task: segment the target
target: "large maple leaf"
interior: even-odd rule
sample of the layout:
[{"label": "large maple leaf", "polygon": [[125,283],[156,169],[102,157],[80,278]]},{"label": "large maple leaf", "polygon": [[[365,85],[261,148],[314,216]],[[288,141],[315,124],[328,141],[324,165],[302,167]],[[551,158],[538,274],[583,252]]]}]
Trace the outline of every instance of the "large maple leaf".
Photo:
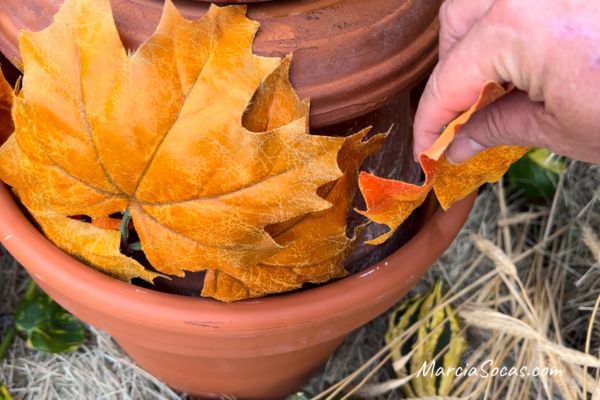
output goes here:
[{"label": "large maple leaf", "polygon": [[[156,33],[133,54],[128,54],[120,41],[107,0],[65,0],[52,25],[40,32],[22,32],[19,42],[24,66],[23,90],[14,98],[13,113],[15,133],[0,150],[0,178],[13,187],[48,237],[60,247],[98,269],[126,280],[136,277],[152,280],[156,275],[119,251],[120,233],[69,217],[82,214],[98,220],[129,209],[146,258],[159,273],[182,276],[185,271],[210,270],[205,295],[232,300],[285,290],[308,281],[320,281],[343,275],[342,259],[354,241],[345,237],[345,222],[360,162],[378,146],[380,139],[363,142],[364,132],[348,139],[308,135],[308,103],[299,101],[287,80],[290,59],[260,57],[252,54],[252,43],[259,24],[245,17],[245,7],[211,7],[206,17],[196,21],[185,20],[168,0]],[[285,269],[284,285],[273,285],[280,275],[268,273],[267,268]],[[312,234],[328,223],[333,227],[312,238]],[[315,251],[312,241],[329,252]],[[223,291],[234,280],[235,290]],[[235,292],[241,287],[245,295]]]},{"label": "large maple leaf", "polygon": [[513,88],[505,88],[495,82],[489,82],[483,87],[478,99],[474,105],[450,123],[432,146],[418,157],[425,176],[425,182],[421,185],[381,178],[364,172],[360,174],[359,184],[367,206],[367,210],[359,212],[375,222],[387,225],[390,231],[368,242],[374,244],[385,242],[413,211],[423,203],[432,189],[444,209],[450,208],[453,203],[471,193],[484,183],[498,181],[512,163],[524,155],[528,148],[520,146],[501,146],[485,150],[469,160],[457,165],[449,163],[444,154],[462,125],[466,124],[474,113],[509,92]]}]

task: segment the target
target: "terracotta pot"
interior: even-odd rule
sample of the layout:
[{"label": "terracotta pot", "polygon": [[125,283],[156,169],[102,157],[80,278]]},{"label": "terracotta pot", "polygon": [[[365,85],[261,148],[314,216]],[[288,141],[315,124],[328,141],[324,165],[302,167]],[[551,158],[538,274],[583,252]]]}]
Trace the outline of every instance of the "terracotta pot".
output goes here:
[{"label": "terracotta pot", "polygon": [[[382,150],[362,167],[381,176],[409,181],[419,181],[420,169],[412,158],[412,144],[409,89],[414,86],[435,61],[437,38],[437,10],[442,0],[372,0],[366,8],[364,0],[273,0],[249,5],[248,15],[262,23],[253,49],[260,54],[281,56],[293,51],[292,80],[301,97],[311,97],[311,125],[315,134],[346,135],[371,125],[376,133],[391,130]],[[0,50],[11,60],[18,58],[17,40],[19,29],[39,30],[47,26],[63,0],[1,0],[0,5]],[[117,26],[126,45],[134,49],[152,33],[160,17],[163,0],[111,0]],[[415,220],[412,216],[384,246],[361,245],[349,260],[347,267],[353,272],[380,260],[408,240],[413,233]],[[204,279],[202,273],[192,273],[183,278],[157,282],[160,289],[169,292],[197,296]],[[176,1],[179,9],[190,18],[200,18],[209,7],[208,1]],[[378,236],[381,227],[372,224],[365,233],[366,239]],[[249,1],[229,0],[218,3],[244,3]],[[350,226],[361,222],[356,215]],[[362,208],[359,195],[355,206]]]},{"label": "terracotta pot", "polygon": [[[432,66],[437,56],[437,12],[443,0],[314,0],[279,0],[252,4],[248,10],[249,17],[262,23],[254,47],[257,54],[282,56],[293,51],[292,82],[302,98],[311,97],[311,126],[320,127],[348,120],[376,109],[415,85]],[[48,25],[63,0],[1,0],[0,5],[0,50],[11,60],[18,58],[17,37],[20,29],[39,30]],[[159,21],[163,0],[112,0],[115,19],[125,44],[133,48],[150,36]],[[204,15],[209,5],[204,2],[176,1],[178,7],[187,17],[196,18]],[[218,3],[242,3],[229,0]]]},{"label": "terracotta pot", "polygon": [[[458,203],[449,213],[440,212],[433,203],[405,223],[396,236],[383,247],[361,246],[349,261],[352,270],[371,267],[345,279],[300,292],[233,304],[223,304],[210,300],[169,295],[119,282],[84,266],[49,243],[24,217],[6,189],[0,185],[0,239],[45,290],[66,308],[85,321],[108,331],[132,358],[150,372],[181,391],[207,396],[220,393],[255,399],[281,398],[299,388],[317,368],[321,366],[349,332],[374,318],[402,297],[452,241],[465,220],[473,198]],[[414,181],[419,174],[418,166],[412,162],[411,125],[409,91],[432,65],[436,57],[437,12],[441,0],[371,0],[366,7],[364,0],[278,0],[253,4],[249,8],[249,16],[263,23],[255,45],[255,52],[265,55],[283,55],[293,51],[292,80],[301,97],[311,97],[311,124],[319,134],[348,134],[370,124],[379,132],[394,126],[381,153],[367,161],[365,168],[382,176]],[[18,57],[16,43],[19,29],[42,30],[49,22],[63,0],[0,0],[0,49],[11,61]],[[111,0],[118,27],[126,44],[134,48],[151,34],[159,18],[162,5],[161,0]],[[178,6],[188,17],[201,17],[209,6],[201,2],[177,1]],[[173,291],[198,293],[197,280],[178,280]],[[371,266],[405,242],[404,246],[384,260]]]},{"label": "terracotta pot", "polygon": [[7,188],[0,184],[0,240],[45,291],[65,308],[83,320],[110,333],[121,346],[140,366],[178,390],[207,397],[223,393],[242,399],[280,399],[300,388],[315,370],[319,368],[342,342],[349,332],[374,318],[395,303],[416,284],[422,275],[450,244],[459,231],[470,211],[474,195],[458,203],[446,213],[430,204],[428,215],[424,215],[422,227],[411,240],[389,257],[359,274],[326,285],[295,293],[230,304],[220,303],[212,300],[183,297],[140,288],[108,277],[82,264],[53,245],[33,226],[21,211]]}]

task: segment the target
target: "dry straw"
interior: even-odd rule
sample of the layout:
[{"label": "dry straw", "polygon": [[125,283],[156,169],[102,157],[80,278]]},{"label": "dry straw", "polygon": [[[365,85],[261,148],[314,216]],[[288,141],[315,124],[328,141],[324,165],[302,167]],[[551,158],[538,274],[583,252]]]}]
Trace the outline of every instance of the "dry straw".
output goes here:
[{"label": "dry straw", "polygon": [[[591,398],[600,399],[599,373],[600,369],[600,329],[595,321],[600,301],[600,243],[597,237],[600,230],[600,175],[598,167],[573,162],[561,177],[555,198],[549,206],[532,206],[524,211],[516,198],[508,198],[501,183],[483,193],[470,222],[448,254],[435,267],[429,278],[442,276],[449,285],[444,304],[452,304],[468,328],[470,349],[463,357],[463,365],[478,366],[490,359],[489,371],[495,367],[527,367],[530,374],[518,377],[488,376],[457,377],[451,393],[455,398],[512,399],[546,398],[569,399]],[[413,332],[408,331],[377,353],[360,367],[320,394],[316,399],[350,398],[353,393],[366,396],[376,395],[383,399],[402,399],[399,387],[411,379],[377,379],[382,374],[372,374],[386,369],[389,348],[403,344]],[[535,367],[541,376],[530,376]]]}]

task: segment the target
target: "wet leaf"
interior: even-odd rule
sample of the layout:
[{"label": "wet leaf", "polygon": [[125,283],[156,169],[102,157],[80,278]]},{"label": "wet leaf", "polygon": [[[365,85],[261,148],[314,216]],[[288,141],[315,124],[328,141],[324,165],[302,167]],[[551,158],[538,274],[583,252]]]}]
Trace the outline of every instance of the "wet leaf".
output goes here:
[{"label": "wet leaf", "polygon": [[[356,186],[358,168],[363,159],[381,144],[380,138],[363,141],[366,131],[349,139],[308,134],[309,102],[299,100],[288,79],[291,56],[282,59],[253,55],[252,46],[258,23],[245,18],[245,6],[212,7],[204,18],[194,21],[185,20],[168,0],[156,33],[132,55],[122,45],[112,17],[109,0],[66,0],[49,27],[39,32],[22,32],[19,42],[24,66],[23,90],[15,99],[12,114],[16,132],[0,149],[0,178],[13,187],[49,239],[67,252],[99,270],[127,281],[137,276],[151,282],[158,274],[184,276],[186,271],[209,270],[203,295],[229,301],[299,288],[304,282],[321,282],[344,275],[343,262],[355,241],[345,236],[346,218]],[[156,273],[119,251],[123,238],[112,215],[130,211],[139,246]],[[71,218],[78,215],[90,216],[92,223]]]},{"label": "wet leaf", "polygon": [[379,244],[390,238],[393,233],[415,209],[423,203],[432,189],[444,209],[450,208],[454,202],[473,192],[484,183],[497,181],[506,171],[512,163],[520,158],[528,150],[520,146],[503,146],[486,150],[464,163],[452,166],[443,155],[461,126],[468,122],[472,114],[506,94],[509,91],[493,81],[484,86],[477,102],[467,111],[451,122],[432,146],[418,157],[425,176],[425,182],[421,185],[414,184],[382,178],[363,172],[359,178],[360,188],[368,208],[360,212],[371,220],[388,226],[390,231],[368,243]]}]

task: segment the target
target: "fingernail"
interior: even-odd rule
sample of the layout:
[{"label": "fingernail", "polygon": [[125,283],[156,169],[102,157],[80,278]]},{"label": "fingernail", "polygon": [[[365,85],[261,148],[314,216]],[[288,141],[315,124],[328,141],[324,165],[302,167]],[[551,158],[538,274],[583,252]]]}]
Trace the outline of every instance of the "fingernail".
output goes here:
[{"label": "fingernail", "polygon": [[468,137],[461,136],[455,139],[455,140],[451,145],[446,154],[448,162],[452,164],[459,164],[471,158],[486,148],[478,142]]},{"label": "fingernail", "polygon": [[485,149],[485,146],[482,145],[478,142],[470,138],[466,138],[466,140],[468,144],[475,153],[478,153]]}]

